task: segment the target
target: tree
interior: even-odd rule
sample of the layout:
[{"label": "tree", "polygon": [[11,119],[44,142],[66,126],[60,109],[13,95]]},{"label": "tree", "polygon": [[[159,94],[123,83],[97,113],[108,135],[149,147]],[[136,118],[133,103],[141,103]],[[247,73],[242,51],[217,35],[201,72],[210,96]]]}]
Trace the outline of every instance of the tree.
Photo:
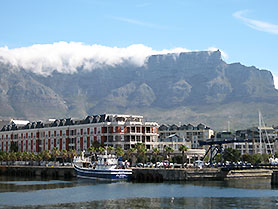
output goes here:
[{"label": "tree", "polygon": [[266,164],[270,163],[269,162],[269,158],[271,157],[271,154],[268,154],[264,153],[260,156],[262,156],[262,162]]},{"label": "tree", "polygon": [[90,146],[87,150],[88,151],[91,156],[93,151],[94,151],[94,147]]},{"label": "tree", "polygon": [[93,141],[92,146],[93,147],[97,150],[100,146],[100,143],[97,141]]},{"label": "tree", "polygon": [[96,152],[97,154],[97,148],[96,148],[92,146],[90,146],[87,151],[91,154],[90,155],[91,157],[93,152],[94,154],[94,161],[96,161],[97,157]]},{"label": "tree", "polygon": [[4,154],[0,154],[0,159],[1,165],[4,160]]},{"label": "tree", "polygon": [[253,165],[257,165],[261,163],[263,159],[262,160],[262,155],[258,153],[257,154],[253,154],[252,157],[252,163]]},{"label": "tree", "polygon": [[105,148],[103,147],[99,147],[98,150],[100,153],[100,154],[104,154],[105,150]]},{"label": "tree", "polygon": [[244,153],[242,156],[242,160],[245,162],[252,163],[252,155],[248,154],[249,153]]},{"label": "tree", "polygon": [[16,155],[18,161],[22,161],[23,159],[23,153],[21,152],[17,152]]},{"label": "tree", "polygon": [[239,150],[234,149],[230,148],[226,148],[224,151],[223,156],[224,161],[237,162],[241,160],[241,154]]},{"label": "tree", "polygon": [[126,152],[129,160],[129,156],[131,159],[131,166],[135,166],[133,165],[135,164],[137,159],[136,160],[136,155],[137,149],[135,148],[131,148]]},{"label": "tree", "polygon": [[215,157],[216,164],[217,162],[218,164],[221,160],[221,154],[219,153],[217,153]]},{"label": "tree", "polygon": [[9,158],[12,162],[13,164],[17,159],[17,157],[15,152],[10,152],[12,153],[7,153],[9,154]]},{"label": "tree", "polygon": [[51,154],[54,159],[55,165],[56,163],[57,157],[59,156],[60,152],[58,148],[56,147],[55,146],[52,150]]},{"label": "tree", "polygon": [[157,162],[157,158],[160,153],[160,150],[157,148],[153,148],[152,153],[154,154],[155,158],[155,164]]},{"label": "tree", "polygon": [[68,156],[68,154],[67,150],[63,149],[61,152],[61,156],[63,161],[63,166],[65,162],[65,160]]},{"label": "tree", "polygon": [[50,158],[51,158],[50,151],[48,150],[44,150],[43,153],[43,157],[44,161],[46,161],[47,164]]},{"label": "tree", "polygon": [[10,157],[9,153],[4,153],[4,157],[3,155],[4,159],[4,161],[9,162],[10,161]]},{"label": "tree", "polygon": [[166,159],[169,155],[169,163],[171,160],[171,153],[174,151],[172,147],[168,146],[164,147],[164,148],[166,155]]},{"label": "tree", "polygon": [[40,164],[40,163],[43,159],[43,153],[41,152],[39,153],[37,153],[35,159],[38,163],[39,166]]},{"label": "tree", "polygon": [[30,152],[29,155],[29,157],[28,157],[31,162],[31,165],[33,165],[33,162],[36,161],[36,155],[35,154]]},{"label": "tree", "polygon": [[145,147],[145,144],[141,143],[137,143],[135,146],[136,150],[137,150],[138,156],[142,158],[143,164],[145,163],[145,154],[147,150]]},{"label": "tree", "polygon": [[29,155],[28,152],[24,152],[23,155],[23,160],[25,161],[25,165],[28,159],[29,159]]},{"label": "tree", "polygon": [[188,148],[186,145],[182,145],[179,147],[179,151],[183,152],[182,153],[182,166],[184,169],[185,156],[185,152],[187,152]]},{"label": "tree", "polygon": [[124,155],[124,151],[121,146],[118,146],[116,149],[116,156],[118,157],[122,157]]},{"label": "tree", "polygon": [[76,150],[71,149],[69,152],[69,157],[71,161],[71,165],[73,162],[73,160],[76,155],[77,157],[77,153]]},{"label": "tree", "polygon": [[92,147],[92,153],[94,153],[94,161],[97,161],[97,154],[99,150],[99,148]]},{"label": "tree", "polygon": [[113,147],[109,146],[107,148],[108,154],[112,154],[110,153],[115,149]]},{"label": "tree", "polygon": [[129,150],[126,150],[125,155],[125,159],[128,161],[132,160],[131,159],[131,154],[132,156],[131,149],[127,149]]}]

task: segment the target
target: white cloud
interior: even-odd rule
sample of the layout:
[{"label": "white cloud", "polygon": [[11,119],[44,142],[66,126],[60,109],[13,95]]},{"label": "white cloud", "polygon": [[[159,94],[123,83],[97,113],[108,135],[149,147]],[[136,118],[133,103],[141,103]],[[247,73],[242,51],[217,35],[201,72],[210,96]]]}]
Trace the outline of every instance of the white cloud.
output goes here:
[{"label": "white cloud", "polygon": [[[125,61],[137,66],[143,66],[148,56],[159,54],[175,53],[178,54],[182,52],[188,52],[193,51],[183,48],[166,49],[164,50],[158,51],[141,44],[132,45],[125,48],[109,47],[98,45],[87,45],[77,42],[58,42],[51,44],[37,44],[27,47],[11,49],[7,47],[0,47],[0,60],[5,63],[13,65],[16,68],[23,68],[34,72],[35,73],[43,75],[50,75],[55,70],[61,73],[75,73],[79,67],[85,70],[93,70],[93,69],[105,66],[114,66],[122,63]],[[209,48],[208,51],[213,51],[218,50],[215,48]],[[222,54],[226,54],[223,51]]]},{"label": "white cloud", "polygon": [[278,26],[277,24],[273,24],[266,22],[258,20],[256,20],[244,17],[244,15],[249,11],[247,10],[241,10],[243,11],[238,11],[233,14],[234,17],[244,22],[245,24],[254,29],[257,30],[273,34],[278,34]]},{"label": "white cloud", "polygon": [[278,76],[274,74],[273,73],[274,85],[277,90],[278,88]]}]

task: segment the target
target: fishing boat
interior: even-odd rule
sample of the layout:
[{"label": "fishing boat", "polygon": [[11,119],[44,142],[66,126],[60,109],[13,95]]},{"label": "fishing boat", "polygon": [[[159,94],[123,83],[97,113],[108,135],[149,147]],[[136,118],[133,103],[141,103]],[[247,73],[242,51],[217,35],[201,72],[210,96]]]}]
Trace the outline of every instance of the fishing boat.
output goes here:
[{"label": "fishing boat", "polygon": [[126,166],[119,164],[118,159],[115,155],[105,153],[105,154],[96,156],[98,157],[97,162],[88,164],[86,163],[82,165],[89,165],[86,167],[82,166],[75,164],[74,163],[74,168],[77,174],[77,177],[82,178],[86,178],[102,180],[130,180],[132,175],[132,169],[123,168]]}]

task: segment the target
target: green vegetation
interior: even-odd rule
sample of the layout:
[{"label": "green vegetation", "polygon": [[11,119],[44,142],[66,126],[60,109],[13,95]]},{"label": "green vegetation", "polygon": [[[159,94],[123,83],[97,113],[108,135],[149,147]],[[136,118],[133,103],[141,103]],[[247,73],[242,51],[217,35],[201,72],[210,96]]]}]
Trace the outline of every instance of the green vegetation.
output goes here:
[{"label": "green vegetation", "polygon": [[224,150],[223,156],[224,162],[226,161],[233,162],[237,162],[241,160],[241,154],[238,150],[230,148],[228,148]]},{"label": "green vegetation", "polygon": [[[186,154],[188,149],[185,145],[179,146],[179,153],[172,154],[174,151],[172,147],[168,146],[164,147],[163,151],[157,148],[153,148],[152,150],[147,150],[144,143],[138,143],[133,147],[127,150],[123,150],[121,146],[114,148],[110,146],[106,147],[102,147],[99,143],[94,143],[93,146],[89,147],[86,154],[87,155],[93,156],[93,160],[96,161],[97,159],[97,154],[104,154],[106,150],[110,154],[114,154],[118,157],[123,157],[123,160],[126,160],[130,162],[131,166],[134,166],[138,163],[146,164],[148,162],[154,163],[163,161],[163,160],[167,161],[181,164],[183,167],[186,162]],[[39,165],[43,160],[47,165],[49,161],[53,161],[55,164],[57,160],[64,165],[66,161],[67,162],[73,162],[74,157],[79,154],[74,150],[65,150],[59,151],[59,149],[55,147],[51,151],[47,150],[37,153],[24,152],[24,153],[14,151],[7,153],[0,151],[0,164],[4,162],[7,164],[12,164],[16,161],[20,161],[24,164],[33,165]],[[242,155],[238,150],[230,148],[226,148],[223,153],[223,162],[237,163],[238,162],[245,162],[249,163],[253,165],[265,164],[269,163],[269,159],[271,156],[267,154],[250,154],[246,153]],[[215,158],[215,162],[218,163],[222,160],[219,152]],[[209,155],[204,160],[205,162],[209,162]],[[276,152],[274,157],[278,156]]]},{"label": "green vegetation", "polygon": [[185,159],[185,153],[188,149],[188,147],[184,145],[182,145],[179,147],[179,151],[183,152],[182,153],[182,167],[184,167]]}]

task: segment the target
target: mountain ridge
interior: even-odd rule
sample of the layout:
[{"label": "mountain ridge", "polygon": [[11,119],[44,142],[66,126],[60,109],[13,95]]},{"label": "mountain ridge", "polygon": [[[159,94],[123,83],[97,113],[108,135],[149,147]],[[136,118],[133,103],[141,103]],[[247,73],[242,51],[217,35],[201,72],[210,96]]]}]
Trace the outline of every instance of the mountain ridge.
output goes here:
[{"label": "mountain ridge", "polygon": [[228,119],[234,128],[247,127],[256,124],[257,110],[261,110],[267,120],[273,123],[277,122],[275,116],[278,112],[275,107],[278,101],[278,92],[274,86],[273,77],[270,71],[259,69],[253,66],[247,67],[239,63],[228,64],[222,60],[220,51],[203,51],[199,52],[189,52],[176,54],[154,55],[148,57],[143,66],[137,66],[125,62],[121,64],[88,70],[83,70],[81,66],[76,73],[70,74],[55,72],[48,76],[43,76],[32,72],[28,69],[12,70],[13,66],[0,63],[0,106],[1,104],[0,117],[16,117],[34,120],[50,118],[73,117],[83,118],[88,115],[108,112],[134,114],[142,114],[150,120],[156,120],[161,123],[203,123],[216,129],[225,129]]}]

